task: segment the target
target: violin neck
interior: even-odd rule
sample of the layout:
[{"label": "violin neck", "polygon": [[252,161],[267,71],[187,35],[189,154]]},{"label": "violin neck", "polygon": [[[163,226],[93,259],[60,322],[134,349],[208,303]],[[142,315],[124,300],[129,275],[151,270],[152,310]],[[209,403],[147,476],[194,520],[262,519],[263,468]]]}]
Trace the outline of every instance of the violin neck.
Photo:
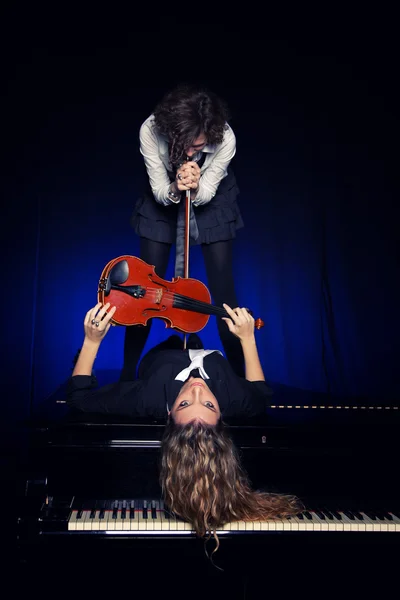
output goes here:
[{"label": "violin neck", "polygon": [[223,317],[229,317],[228,313],[226,312],[224,308],[211,304],[204,302],[179,294],[174,294],[173,307],[209,315],[213,315]]}]

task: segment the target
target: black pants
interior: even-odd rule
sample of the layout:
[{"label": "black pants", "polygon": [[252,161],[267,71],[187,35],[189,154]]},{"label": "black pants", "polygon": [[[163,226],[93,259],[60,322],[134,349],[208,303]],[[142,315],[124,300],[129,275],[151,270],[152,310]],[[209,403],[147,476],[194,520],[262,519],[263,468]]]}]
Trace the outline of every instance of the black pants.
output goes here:
[{"label": "black pants", "polygon": [[[209,244],[201,244],[204,259],[210,293],[214,304],[221,306],[223,302],[234,308],[238,306],[233,279],[232,250],[232,240],[228,240]],[[131,380],[136,374],[137,367],[151,328],[152,320],[151,318],[146,326],[135,325],[126,327],[124,346],[124,362],[120,380]],[[144,238],[140,238],[140,258],[149,264],[154,265],[157,275],[164,279],[167,270],[171,248],[171,244],[157,242]],[[240,340],[230,332],[226,323],[220,317],[216,317],[220,337],[224,350],[227,359],[238,376],[244,377],[244,360]]]}]

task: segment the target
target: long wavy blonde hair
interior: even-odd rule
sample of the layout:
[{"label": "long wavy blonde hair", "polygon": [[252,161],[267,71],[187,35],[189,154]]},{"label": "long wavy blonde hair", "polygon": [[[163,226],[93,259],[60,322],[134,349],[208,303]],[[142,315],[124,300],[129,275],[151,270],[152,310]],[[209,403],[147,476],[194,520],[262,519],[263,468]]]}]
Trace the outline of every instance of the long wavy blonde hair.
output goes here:
[{"label": "long wavy blonde hair", "polygon": [[252,490],[247,474],[241,465],[237,451],[221,420],[216,426],[207,425],[200,421],[193,421],[185,425],[177,425],[171,418],[166,425],[161,445],[161,460],[160,479],[164,500],[169,510],[191,524],[198,537],[214,536],[218,549],[219,541],[215,531],[228,522],[239,521],[261,521],[293,515],[304,509],[296,497],[289,495],[261,492]]}]

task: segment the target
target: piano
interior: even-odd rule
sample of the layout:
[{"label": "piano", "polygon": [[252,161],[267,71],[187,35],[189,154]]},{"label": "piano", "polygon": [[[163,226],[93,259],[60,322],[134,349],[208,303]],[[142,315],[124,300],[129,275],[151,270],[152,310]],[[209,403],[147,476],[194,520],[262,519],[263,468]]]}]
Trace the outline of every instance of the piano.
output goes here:
[{"label": "piano", "polygon": [[154,564],[161,579],[170,575],[172,558],[185,567],[185,577],[208,574],[212,579],[217,572],[230,573],[229,586],[241,572],[240,586],[232,584],[231,597],[246,585],[262,587],[266,566],[274,571],[276,590],[279,577],[286,577],[288,567],[293,576],[312,570],[317,580],[327,568],[345,570],[350,563],[356,572],[374,564],[373,574],[394,567],[400,548],[399,446],[400,410],[395,406],[331,405],[304,403],[276,404],[268,409],[265,419],[254,422],[232,422],[227,426],[240,452],[243,464],[255,489],[298,495],[306,509],[295,517],[261,522],[229,522],[217,531],[219,549],[209,559],[216,542],[212,537],[206,543],[195,536],[190,525],[169,511],[162,501],[158,480],[159,447],[164,426],[162,422],[138,420],[133,423],[126,419],[70,413],[62,403],[52,407],[53,416],[48,411],[26,424],[27,443],[25,456],[21,462],[21,490],[17,521],[18,552],[20,561],[32,581],[45,563],[54,573],[70,564],[72,556],[74,567],[84,564],[86,570],[122,573],[133,569],[154,581]]}]

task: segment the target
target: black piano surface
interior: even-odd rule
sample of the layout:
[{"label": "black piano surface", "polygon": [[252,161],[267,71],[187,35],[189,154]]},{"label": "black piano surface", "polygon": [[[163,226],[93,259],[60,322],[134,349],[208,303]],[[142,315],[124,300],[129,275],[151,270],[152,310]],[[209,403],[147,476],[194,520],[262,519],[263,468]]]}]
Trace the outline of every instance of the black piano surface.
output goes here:
[{"label": "black piano surface", "polygon": [[[283,386],[275,395],[265,417],[254,422],[229,422],[228,429],[240,451],[242,461],[254,488],[298,495],[308,512],[323,526],[256,531],[224,531],[220,537],[221,544],[214,561],[223,571],[212,566],[204,551],[204,543],[189,532],[170,531],[149,535],[140,530],[94,531],[83,528],[76,532],[69,524],[72,512],[91,511],[107,506],[109,510],[124,509],[132,501],[142,510],[144,501],[150,506],[161,498],[158,477],[159,446],[164,426],[163,422],[116,418],[70,412],[64,403],[53,400],[25,424],[28,442],[20,471],[23,488],[18,509],[18,549],[21,562],[32,579],[45,564],[54,571],[65,568],[73,555],[75,566],[83,561],[89,570],[127,573],[132,568],[155,585],[154,572],[169,577],[175,565],[185,565],[185,578],[202,576],[222,578],[231,597],[250,597],[261,589],[279,591],[289,584],[286,573],[308,575],[309,582],[347,572],[350,562],[354,571],[387,569],[398,559],[400,547],[399,441],[400,409],[394,404],[337,402],[326,397],[305,392],[289,393]],[[356,523],[363,514],[371,527],[332,527],[332,514],[344,514],[346,521]],[[372,527],[370,523],[387,523],[393,519],[390,527]],[[264,572],[268,564],[274,575],[273,580]]]}]

